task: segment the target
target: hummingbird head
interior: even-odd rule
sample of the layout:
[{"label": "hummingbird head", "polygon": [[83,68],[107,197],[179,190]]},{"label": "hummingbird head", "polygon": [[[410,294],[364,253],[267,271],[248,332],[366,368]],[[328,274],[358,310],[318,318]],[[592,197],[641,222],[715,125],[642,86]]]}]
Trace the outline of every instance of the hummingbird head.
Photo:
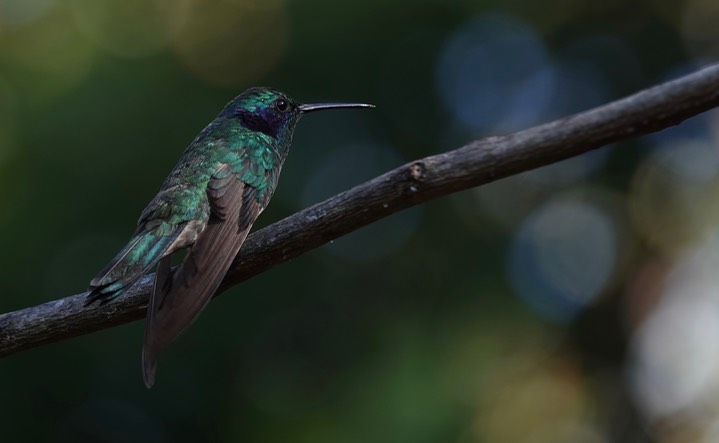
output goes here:
[{"label": "hummingbird head", "polygon": [[275,89],[263,87],[255,87],[246,90],[229,103],[222,112],[221,115],[236,121],[247,129],[259,132],[271,137],[282,147],[284,152],[289,148],[296,123],[303,114],[319,110],[341,108],[374,107],[373,105],[357,103],[338,103],[300,104],[285,94]]}]

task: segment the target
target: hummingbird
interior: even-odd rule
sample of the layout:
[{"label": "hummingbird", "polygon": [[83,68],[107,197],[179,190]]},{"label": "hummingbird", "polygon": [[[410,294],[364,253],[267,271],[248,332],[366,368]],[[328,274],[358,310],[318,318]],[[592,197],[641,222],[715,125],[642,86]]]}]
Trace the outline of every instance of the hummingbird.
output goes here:
[{"label": "hummingbird", "polygon": [[[144,383],[149,389],[154,384],[158,357],[197,317],[211,299],[246,238],[254,222],[267,206],[276,188],[283,163],[287,157],[296,124],[302,115],[315,111],[342,108],[370,108],[375,106],[362,103],[334,103],[300,104],[278,90],[258,87],[248,89],[229,102],[218,115],[189,145],[157,194],[142,212],[131,240],[89,284],[86,306],[95,302],[103,304],[115,299],[155,266],[156,270],[153,290],[149,300],[142,352],[142,370]],[[172,270],[172,254],[183,249],[189,249],[177,270]]]}]

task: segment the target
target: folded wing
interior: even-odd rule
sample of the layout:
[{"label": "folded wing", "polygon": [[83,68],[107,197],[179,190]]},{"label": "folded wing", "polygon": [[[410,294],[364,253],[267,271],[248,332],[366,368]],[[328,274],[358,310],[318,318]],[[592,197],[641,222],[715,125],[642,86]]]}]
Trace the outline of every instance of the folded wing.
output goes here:
[{"label": "folded wing", "polygon": [[157,359],[160,353],[190,325],[209,302],[246,238],[253,223],[263,209],[256,197],[256,189],[240,180],[231,172],[229,165],[223,165],[215,173],[209,182],[207,192],[211,209],[210,219],[179,267],[172,275],[170,256],[165,257],[159,264],[155,288],[149,305],[143,350],[143,376],[146,386],[151,387],[154,383]]}]

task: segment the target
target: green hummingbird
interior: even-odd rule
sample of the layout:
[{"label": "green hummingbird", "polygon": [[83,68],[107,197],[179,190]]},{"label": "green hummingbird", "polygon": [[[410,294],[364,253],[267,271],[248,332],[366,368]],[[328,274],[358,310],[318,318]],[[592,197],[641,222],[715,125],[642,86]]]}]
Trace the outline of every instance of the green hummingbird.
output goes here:
[{"label": "green hummingbird", "polygon": [[[98,301],[104,304],[117,297],[156,265],[156,276],[148,307],[142,355],[143,381],[148,388],[154,384],[158,355],[193,322],[211,299],[258,216],[267,206],[276,188],[282,166],[288,154],[296,124],[303,114],[324,109],[374,107],[368,104],[347,103],[300,104],[278,90],[267,88],[250,88],[227,104],[220,113],[190,144],[158,193],[140,215],[137,227],[130,241],[90,283],[85,305]],[[173,253],[183,248],[190,248],[178,269],[173,273],[171,263]]]}]

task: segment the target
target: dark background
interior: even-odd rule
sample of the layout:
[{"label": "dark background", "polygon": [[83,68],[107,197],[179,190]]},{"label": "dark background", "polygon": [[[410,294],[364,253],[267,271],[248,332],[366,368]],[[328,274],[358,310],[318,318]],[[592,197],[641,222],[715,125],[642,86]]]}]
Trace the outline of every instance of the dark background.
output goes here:
[{"label": "dark background", "polygon": [[[719,440],[719,200],[716,114],[706,114],[665,132],[615,146],[405,211],[260,275],[212,303],[198,321],[160,360],[157,385],[149,392],[141,383],[139,359],[143,324],[138,322],[0,359],[0,429],[3,441],[434,442],[711,442]],[[231,98],[252,85],[274,85],[300,101],[364,101],[377,104],[377,110],[316,113],[301,120],[276,195],[257,225],[263,226],[412,159],[453,149],[474,138],[514,131],[595,106],[689,71],[717,57],[719,9],[715,0],[370,1],[302,0],[0,0],[0,312],[15,310],[79,292],[129,238],[138,217],[188,143]]]}]

